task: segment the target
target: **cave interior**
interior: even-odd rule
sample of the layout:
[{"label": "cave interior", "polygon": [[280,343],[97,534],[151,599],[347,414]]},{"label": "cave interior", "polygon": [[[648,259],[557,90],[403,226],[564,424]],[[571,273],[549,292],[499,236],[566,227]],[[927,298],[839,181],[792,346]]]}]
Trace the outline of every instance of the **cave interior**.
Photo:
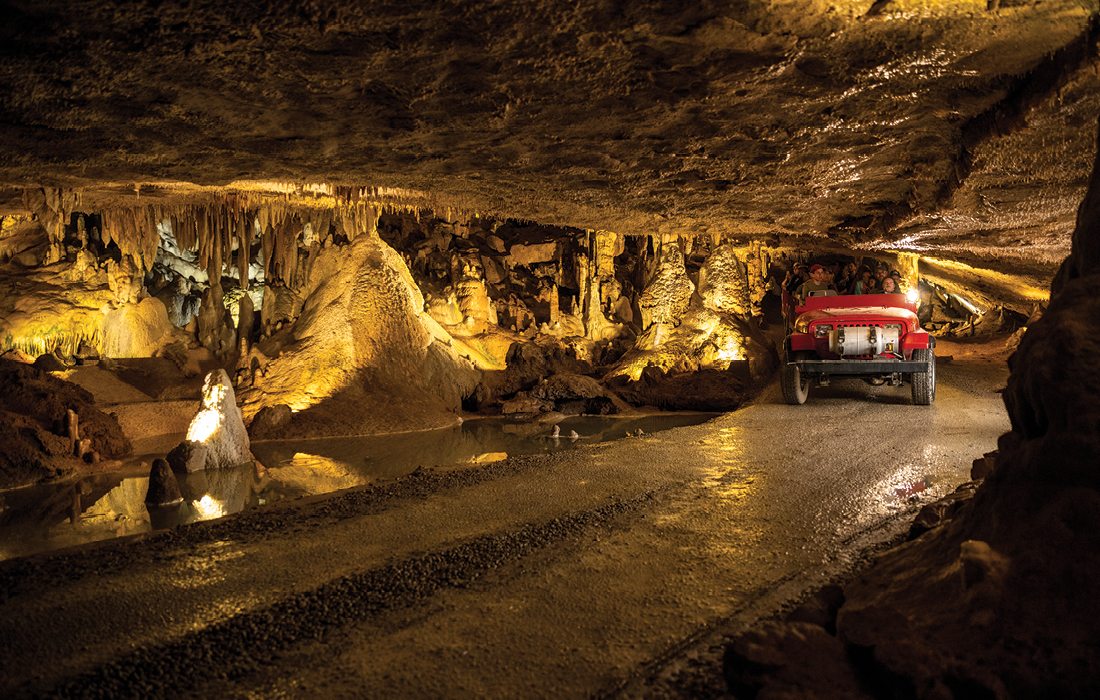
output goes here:
[{"label": "cave interior", "polygon": [[[959,666],[985,669],[966,678],[1002,693],[1097,688],[1100,668],[1087,622],[1099,604],[1083,584],[1100,566],[1096,529],[1097,381],[1095,274],[1100,258],[1095,161],[1100,92],[1099,8],[1084,0],[839,0],[664,3],[279,3],[159,3],[121,7],[103,0],[8,2],[0,38],[0,400],[0,488],[59,482],[163,457],[196,427],[195,409],[237,413],[249,440],[402,433],[451,426],[478,416],[501,416],[546,430],[563,416],[735,410],[761,396],[784,361],[782,292],[796,263],[825,265],[839,279],[848,267],[891,270],[919,300],[922,326],[942,341],[1012,359],[1004,401],[1012,426],[988,461],[993,468],[962,515],[884,563],[892,587],[853,587],[843,645],[872,649],[887,610],[909,614],[904,586],[920,584],[914,570],[944,571],[978,561],[1000,593],[942,592],[944,614],[912,632],[929,646],[973,643],[959,627],[979,608],[1019,617],[989,658],[1014,672],[986,672],[988,659],[970,651],[907,662],[881,656],[876,663],[926,689],[950,687]],[[167,460],[190,471],[235,459],[229,446]],[[1072,530],[1061,553],[1043,549],[1051,521]],[[1019,614],[1020,599],[1042,596],[1041,613]],[[1049,634],[1066,640],[1061,652],[1041,647]],[[1020,638],[1044,649],[1026,657]]]}]

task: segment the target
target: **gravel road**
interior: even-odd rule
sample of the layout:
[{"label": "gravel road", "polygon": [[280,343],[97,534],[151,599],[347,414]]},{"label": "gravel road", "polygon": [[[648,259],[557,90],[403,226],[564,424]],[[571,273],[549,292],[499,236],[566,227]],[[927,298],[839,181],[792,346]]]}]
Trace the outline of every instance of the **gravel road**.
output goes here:
[{"label": "gravel road", "polygon": [[931,408],[910,406],[908,388],[872,387],[853,381],[816,391],[805,407],[784,406],[774,385],[752,405],[707,423],[570,451],[454,470],[423,470],[386,484],[250,511],[223,520],[0,564],[0,697],[47,695],[88,697],[215,696],[453,696],[534,697],[704,694],[721,689],[718,661],[722,639],[847,572],[872,550],[903,532],[916,508],[967,481],[971,459],[991,449],[1008,424],[997,390],[1007,377],[1003,364],[969,359],[940,366],[937,403]]}]

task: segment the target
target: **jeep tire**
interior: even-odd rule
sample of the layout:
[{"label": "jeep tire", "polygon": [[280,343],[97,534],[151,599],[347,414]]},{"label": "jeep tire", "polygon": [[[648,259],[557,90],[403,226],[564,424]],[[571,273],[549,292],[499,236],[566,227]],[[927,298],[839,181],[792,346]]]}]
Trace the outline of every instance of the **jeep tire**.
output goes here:
[{"label": "jeep tire", "polygon": [[[809,380],[805,377],[797,366],[784,361],[780,373],[780,381],[784,400],[791,405],[803,405],[808,397],[810,385]],[[794,354],[785,359],[792,361],[800,359],[799,354]]]},{"label": "jeep tire", "polygon": [[924,361],[927,365],[927,371],[914,373],[911,376],[912,400],[914,405],[931,405],[935,398],[936,379],[934,350],[930,349],[917,349],[913,351],[912,361]]}]

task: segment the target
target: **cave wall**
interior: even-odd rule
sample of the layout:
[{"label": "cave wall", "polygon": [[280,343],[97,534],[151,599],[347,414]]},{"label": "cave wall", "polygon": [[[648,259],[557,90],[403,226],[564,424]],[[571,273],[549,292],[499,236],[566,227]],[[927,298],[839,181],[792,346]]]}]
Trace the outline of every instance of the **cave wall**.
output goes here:
[{"label": "cave wall", "polygon": [[[200,356],[231,370],[249,418],[265,408],[288,406],[297,430],[315,435],[376,432],[444,424],[462,410],[495,411],[542,379],[560,372],[634,382],[650,366],[649,383],[669,374],[716,372],[710,382],[722,385],[735,365],[740,378],[720,407],[733,408],[774,368],[774,353],[758,330],[775,248],[756,241],[725,241],[715,236],[629,236],[380,202],[361,191],[331,188],[293,196],[232,192],[169,201],[134,197],[105,206],[64,190],[28,190],[25,216],[5,217],[0,242],[0,277],[6,285],[3,347],[29,361],[47,353],[72,364],[100,357],[170,357],[185,371],[194,371]],[[350,422],[341,406],[374,404],[385,396],[400,396],[404,411],[350,412],[363,420]],[[623,388],[634,403],[653,403],[653,396]]]}]

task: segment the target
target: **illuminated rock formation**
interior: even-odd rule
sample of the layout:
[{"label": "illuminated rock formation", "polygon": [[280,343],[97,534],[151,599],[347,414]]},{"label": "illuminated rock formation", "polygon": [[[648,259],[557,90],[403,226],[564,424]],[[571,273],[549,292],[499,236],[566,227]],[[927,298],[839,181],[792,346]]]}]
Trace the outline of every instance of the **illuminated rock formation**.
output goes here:
[{"label": "illuminated rock formation", "polygon": [[[203,383],[201,408],[189,425],[186,436],[186,442],[199,445],[204,456],[203,469],[216,469],[236,467],[251,461],[252,457],[249,447],[249,439],[230,379],[224,370],[217,370],[207,375]],[[184,463],[190,463],[190,459],[184,459]],[[188,472],[194,469],[186,468]]]}]

